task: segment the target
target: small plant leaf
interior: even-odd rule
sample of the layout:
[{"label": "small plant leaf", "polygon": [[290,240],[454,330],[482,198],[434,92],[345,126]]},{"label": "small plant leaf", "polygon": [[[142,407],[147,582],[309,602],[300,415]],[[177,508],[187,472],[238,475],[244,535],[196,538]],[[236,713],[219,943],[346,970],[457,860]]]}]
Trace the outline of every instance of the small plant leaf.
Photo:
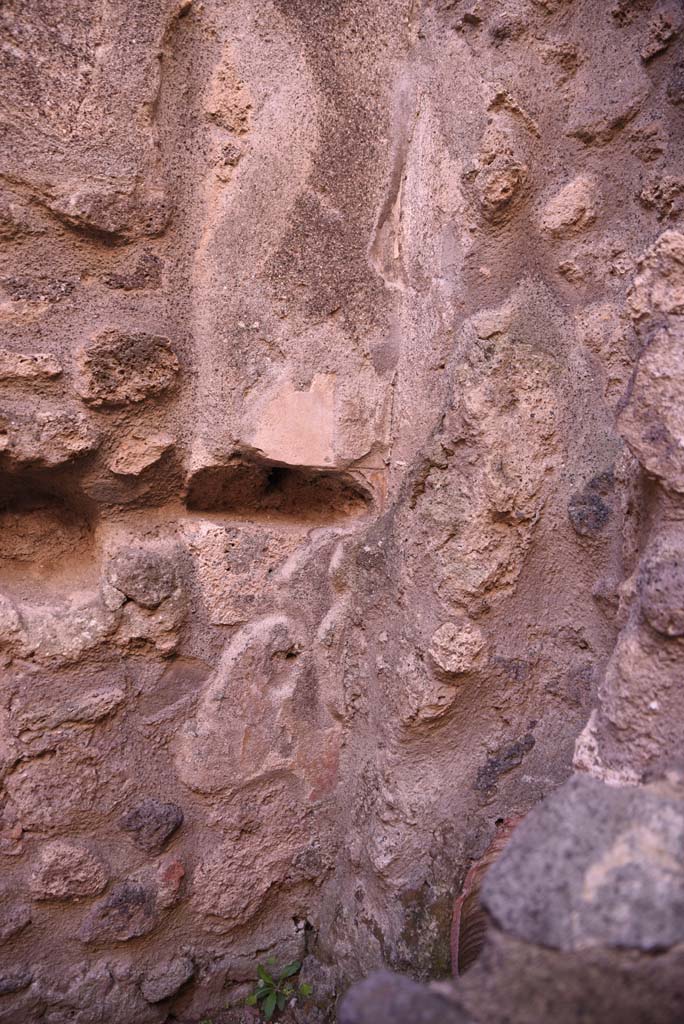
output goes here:
[{"label": "small plant leaf", "polygon": [[258,998],[256,993],[252,993],[247,997],[245,1001],[247,1006],[253,1006],[257,1005],[257,1000]]},{"label": "small plant leaf", "polygon": [[312,985],[308,983],[304,983],[299,986],[299,994],[303,997],[307,997],[311,995],[313,991]]},{"label": "small plant leaf", "polygon": [[257,973],[262,982],[267,985],[271,987],[275,985],[274,979],[268,973],[261,963],[257,968]]},{"label": "small plant leaf", "polygon": [[263,1007],[264,1017],[266,1021],[270,1021],[276,1008],[277,996],[276,992],[271,992],[265,1001]]},{"label": "small plant leaf", "polygon": [[286,994],[283,992],[277,993],[277,1004],[279,1010],[283,1010],[286,1006],[287,1000]]},{"label": "small plant leaf", "polygon": [[294,961],[284,967],[280,973],[280,980],[288,978],[298,973],[301,969],[301,961]]}]

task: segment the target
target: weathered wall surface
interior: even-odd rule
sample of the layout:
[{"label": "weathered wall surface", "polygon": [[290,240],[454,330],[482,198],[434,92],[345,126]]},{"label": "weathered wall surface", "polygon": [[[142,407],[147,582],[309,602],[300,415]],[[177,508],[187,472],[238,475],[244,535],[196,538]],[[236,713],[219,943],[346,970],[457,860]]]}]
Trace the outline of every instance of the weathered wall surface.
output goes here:
[{"label": "weathered wall surface", "polygon": [[618,419],[618,429],[650,482],[643,500],[638,562],[620,587],[620,632],[597,693],[597,704],[575,746],[575,774],[521,819],[509,819],[485,855],[470,870],[454,911],[452,941],[455,981],[423,985],[381,969],[350,988],[340,1005],[339,1024],[535,1024],[552,1019],[564,1024],[678,1024],[684,1017],[684,778],[681,755],[684,733],[681,685],[684,577],[682,571],[682,413],[684,394],[681,340],[684,314],[684,234],[667,229],[639,261],[638,272],[628,296],[628,309],[643,343]]},{"label": "weathered wall surface", "polygon": [[[672,755],[667,724],[678,712],[674,674],[664,702],[645,685],[643,707],[632,698],[652,629],[679,644],[677,601],[658,598],[662,559],[678,567],[678,506],[666,495],[681,491],[681,338],[657,318],[675,312],[657,295],[660,263],[683,260],[677,227],[684,202],[682,12],[676,0],[308,0],[5,1],[1,9],[0,291],[0,1022],[193,1022],[242,997],[260,959],[304,957],[320,1004],[329,1007],[340,985],[382,962],[423,975],[445,971],[451,903],[471,859],[487,848],[497,821],[523,813],[570,775],[574,748],[604,678],[601,701],[577,756],[608,777],[634,781]],[[652,619],[627,622],[634,581],[652,580]],[[633,734],[640,756],[622,756],[618,732]],[[668,407],[665,425],[651,430],[651,402]]]}]

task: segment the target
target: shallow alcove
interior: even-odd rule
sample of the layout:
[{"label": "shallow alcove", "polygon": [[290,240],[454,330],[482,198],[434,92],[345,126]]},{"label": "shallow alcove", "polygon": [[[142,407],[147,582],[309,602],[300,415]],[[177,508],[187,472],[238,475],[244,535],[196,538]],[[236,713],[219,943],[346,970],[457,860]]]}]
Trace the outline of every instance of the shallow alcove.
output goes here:
[{"label": "shallow alcove", "polygon": [[6,586],[18,596],[29,596],[36,588],[43,590],[46,585],[80,587],[90,585],[95,577],[94,540],[94,512],[90,503],[79,493],[75,494],[65,481],[50,474],[18,474],[0,473],[0,585]]},{"label": "shallow alcove", "polygon": [[358,516],[368,510],[372,499],[369,491],[349,473],[334,471],[323,471],[309,467],[296,467],[272,463],[237,455],[223,464],[203,468],[192,476],[187,487],[186,504],[191,511],[232,514],[236,516],[260,514],[280,516],[298,520],[329,521]]}]

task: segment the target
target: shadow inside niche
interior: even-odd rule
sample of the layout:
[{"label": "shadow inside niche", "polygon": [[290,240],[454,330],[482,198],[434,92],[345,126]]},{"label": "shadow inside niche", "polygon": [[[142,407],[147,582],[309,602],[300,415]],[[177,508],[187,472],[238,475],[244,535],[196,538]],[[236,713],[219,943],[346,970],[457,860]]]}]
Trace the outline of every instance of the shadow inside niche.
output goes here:
[{"label": "shadow inside niche", "polygon": [[51,475],[1,472],[0,477],[0,577],[4,583],[14,583],[19,590],[28,592],[52,580],[74,577],[84,582],[96,574],[94,552],[94,512],[90,503],[61,480],[52,479]]},{"label": "shadow inside niche", "polygon": [[371,492],[349,473],[280,465],[236,455],[222,465],[206,467],[195,472],[188,483],[185,505],[192,511],[232,513],[236,515],[273,514],[301,520],[327,521],[357,516],[367,511],[371,503]]}]

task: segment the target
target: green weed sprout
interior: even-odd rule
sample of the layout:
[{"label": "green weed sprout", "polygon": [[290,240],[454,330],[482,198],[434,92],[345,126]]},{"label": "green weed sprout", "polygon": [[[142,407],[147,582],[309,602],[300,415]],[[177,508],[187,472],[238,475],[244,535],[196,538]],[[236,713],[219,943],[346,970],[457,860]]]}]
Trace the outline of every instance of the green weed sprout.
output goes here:
[{"label": "green weed sprout", "polygon": [[270,974],[261,963],[257,969],[258,979],[255,989],[246,999],[246,1005],[259,1007],[265,1021],[271,1021],[276,1010],[282,1011],[291,999],[306,998],[312,994],[312,986],[305,983],[295,987],[290,980],[301,971],[301,961],[293,961],[277,972]]}]

